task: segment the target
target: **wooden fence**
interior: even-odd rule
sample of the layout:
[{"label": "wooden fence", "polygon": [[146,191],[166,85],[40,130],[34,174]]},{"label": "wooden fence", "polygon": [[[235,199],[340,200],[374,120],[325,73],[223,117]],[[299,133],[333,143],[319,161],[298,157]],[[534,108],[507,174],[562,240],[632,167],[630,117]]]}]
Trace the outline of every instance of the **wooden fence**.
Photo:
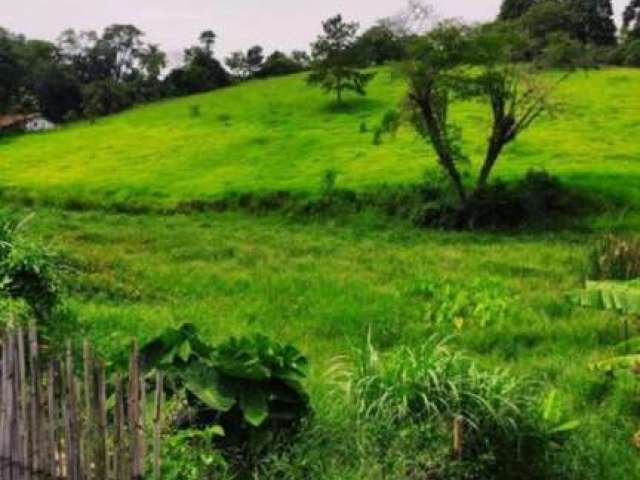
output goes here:
[{"label": "wooden fence", "polygon": [[[137,344],[132,346],[128,372],[124,376],[119,373],[115,375],[112,392],[108,392],[104,365],[93,356],[88,343],[84,343],[82,368],[76,369],[70,343],[63,358],[42,361],[36,330],[32,327],[27,332],[19,328],[5,334],[1,344],[0,387],[0,480],[135,480],[145,478],[160,479],[161,410],[163,398],[163,378],[161,373],[156,374],[153,399],[146,399],[147,388],[141,369]],[[147,443],[153,443],[148,450]]]}]

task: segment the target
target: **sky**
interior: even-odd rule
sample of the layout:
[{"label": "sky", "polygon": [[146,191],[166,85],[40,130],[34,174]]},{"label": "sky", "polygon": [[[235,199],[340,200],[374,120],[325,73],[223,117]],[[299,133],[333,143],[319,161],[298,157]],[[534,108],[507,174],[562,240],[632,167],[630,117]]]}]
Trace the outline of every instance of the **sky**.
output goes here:
[{"label": "sky", "polygon": [[[322,20],[338,13],[350,20],[357,20],[364,28],[372,24],[378,19],[392,15],[406,6],[406,0],[18,0],[0,0],[0,26],[29,37],[55,40],[61,31],[70,27],[80,30],[102,30],[105,26],[115,23],[133,23],[146,33],[146,42],[160,44],[174,62],[185,47],[195,44],[198,35],[202,30],[213,29],[219,36],[216,48],[217,56],[224,56],[233,50],[246,49],[256,44],[262,45],[267,51],[280,50],[306,49],[319,32]],[[501,0],[431,0],[430,3],[440,17],[456,17],[468,20],[487,20],[496,16]],[[614,0],[618,21],[627,0]]]}]

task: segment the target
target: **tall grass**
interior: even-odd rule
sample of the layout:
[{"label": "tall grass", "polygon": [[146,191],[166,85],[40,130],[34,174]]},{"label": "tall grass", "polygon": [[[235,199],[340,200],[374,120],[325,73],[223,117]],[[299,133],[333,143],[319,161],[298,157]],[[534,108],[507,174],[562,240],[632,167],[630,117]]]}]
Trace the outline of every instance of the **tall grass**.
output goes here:
[{"label": "tall grass", "polygon": [[[483,478],[552,478],[558,466],[551,444],[563,442],[573,428],[572,424],[559,429],[552,426],[542,407],[540,390],[535,383],[522,379],[503,370],[486,371],[478,368],[474,362],[448,347],[446,342],[432,335],[419,348],[402,347],[386,355],[379,352],[370,344],[356,353],[352,368],[344,371],[344,387],[355,408],[357,423],[379,442],[379,455],[389,454],[389,447],[398,438],[415,438],[423,448],[432,453],[426,462],[411,467],[436,478],[472,478],[479,474]],[[452,462],[448,452],[454,418],[463,418],[465,428],[464,453],[461,463]]]},{"label": "tall grass", "polygon": [[629,280],[640,278],[640,237],[622,237],[614,235],[608,235],[597,243],[590,256],[589,269],[589,277],[594,280]]}]

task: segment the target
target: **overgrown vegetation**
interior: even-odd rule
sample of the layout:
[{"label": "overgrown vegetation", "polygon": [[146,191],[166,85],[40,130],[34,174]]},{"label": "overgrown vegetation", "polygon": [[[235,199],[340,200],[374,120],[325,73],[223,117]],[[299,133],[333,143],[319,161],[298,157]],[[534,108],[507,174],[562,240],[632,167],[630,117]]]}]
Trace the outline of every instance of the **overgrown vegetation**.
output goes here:
[{"label": "overgrown vegetation", "polygon": [[632,280],[640,278],[640,238],[634,237],[628,237],[608,235],[597,243],[591,254],[589,261],[589,268],[588,275],[590,279],[597,280]]},{"label": "overgrown vegetation", "polygon": [[215,426],[219,426],[219,438],[210,443],[210,448],[219,447],[225,452],[229,461],[245,469],[253,469],[256,461],[279,442],[287,442],[309,412],[309,400],[301,382],[306,376],[307,360],[292,345],[281,345],[263,336],[236,339],[232,338],[213,348],[201,339],[193,325],[186,324],[178,329],[169,329],[145,345],[141,352],[147,370],[158,369],[166,373],[173,387],[175,399],[183,399],[186,404],[176,412],[173,426],[193,432],[194,428],[206,429]]}]

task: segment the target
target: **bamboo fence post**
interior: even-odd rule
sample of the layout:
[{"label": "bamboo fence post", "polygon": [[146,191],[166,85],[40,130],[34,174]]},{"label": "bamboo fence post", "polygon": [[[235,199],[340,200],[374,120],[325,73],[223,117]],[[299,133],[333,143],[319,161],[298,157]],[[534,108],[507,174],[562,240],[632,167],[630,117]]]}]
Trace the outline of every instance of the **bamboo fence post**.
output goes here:
[{"label": "bamboo fence post", "polygon": [[15,480],[18,480],[17,465],[20,460],[19,453],[19,444],[20,440],[19,433],[19,423],[18,401],[17,394],[19,385],[17,371],[17,349],[16,345],[17,337],[13,333],[9,333],[9,350],[10,362],[9,367],[10,371],[10,375],[8,387],[9,393],[9,418],[10,422],[8,436],[8,446],[10,463],[9,468],[9,479],[13,476]]},{"label": "bamboo fence post", "polygon": [[161,410],[163,398],[163,373],[158,371],[156,375],[156,382],[155,399],[153,425],[153,476],[154,480],[160,480],[161,456],[161,427],[162,429],[161,420]]},{"label": "bamboo fence post", "polygon": [[7,470],[8,453],[7,448],[7,434],[9,422],[9,414],[8,409],[9,399],[8,384],[9,366],[8,341],[6,337],[3,339],[2,350],[2,372],[0,386],[2,402],[0,405],[0,473],[2,474],[2,478],[9,478],[9,473]]},{"label": "bamboo fence post", "polygon": [[144,434],[142,426],[140,422],[141,418],[140,409],[140,390],[141,384],[140,379],[139,356],[137,342],[134,342],[131,349],[130,365],[129,372],[128,405],[129,432],[130,434],[131,476],[132,480],[138,480],[142,479],[143,475],[144,464],[142,456],[143,442],[142,438]]},{"label": "bamboo fence post", "polygon": [[94,456],[95,472],[94,477],[98,480],[108,480],[108,464],[107,445],[106,441],[107,431],[106,396],[106,392],[104,372],[104,368],[102,364],[94,364],[93,387],[93,392],[92,399],[94,403],[93,408],[96,425],[96,430],[93,438],[95,442]]},{"label": "bamboo fence post", "polygon": [[141,473],[144,478],[145,473],[146,443],[146,438],[145,431],[147,427],[145,409],[146,411],[146,388],[147,386],[145,377],[140,368],[140,358],[138,353],[138,366],[140,382],[140,420],[139,422],[141,427],[140,434],[140,443]]},{"label": "bamboo fence post", "polygon": [[67,349],[65,382],[66,384],[66,421],[67,437],[66,451],[67,459],[67,474],[69,480],[82,480],[82,473],[80,468],[79,435],[78,407],[77,396],[77,390],[73,366],[71,343],[69,342]]},{"label": "bamboo fence post", "polygon": [[115,384],[116,395],[114,445],[115,450],[114,463],[115,480],[126,480],[126,469],[125,465],[126,461],[125,430],[124,423],[124,406],[122,380],[120,374],[117,372]]},{"label": "bamboo fence post", "polygon": [[18,459],[20,469],[25,480],[29,479],[29,474],[32,457],[30,450],[30,440],[29,435],[30,431],[29,424],[29,416],[30,412],[29,403],[29,398],[27,390],[26,354],[24,331],[21,326],[16,330],[17,340],[17,357],[16,368],[17,366],[16,380],[18,384],[17,392],[19,409],[18,428],[18,434],[20,438],[20,451]]},{"label": "bamboo fence post", "polygon": [[83,461],[83,470],[86,480],[92,480],[92,458],[96,446],[93,434],[93,429],[95,420],[92,407],[93,404],[92,399],[93,386],[92,377],[94,373],[92,357],[89,341],[85,339],[83,343],[83,373],[84,401],[84,410],[82,434],[83,442],[83,449],[82,453]]},{"label": "bamboo fence post", "polygon": [[461,416],[456,416],[453,423],[453,456],[455,460],[461,460],[463,456],[464,450],[464,418]]},{"label": "bamboo fence post", "polygon": [[49,473],[52,478],[56,478],[61,475],[58,469],[57,459],[59,458],[59,453],[57,447],[57,425],[58,419],[56,405],[56,364],[53,360],[49,365],[48,370],[47,395],[48,399],[48,443],[49,465]]},{"label": "bamboo fence post", "polygon": [[43,435],[44,431],[41,412],[43,405],[41,390],[40,386],[39,363],[38,359],[39,347],[36,326],[32,323],[29,328],[29,365],[31,376],[31,393],[32,397],[31,408],[32,445],[33,465],[33,471],[37,473],[44,470],[43,453],[45,450],[46,437]]}]

